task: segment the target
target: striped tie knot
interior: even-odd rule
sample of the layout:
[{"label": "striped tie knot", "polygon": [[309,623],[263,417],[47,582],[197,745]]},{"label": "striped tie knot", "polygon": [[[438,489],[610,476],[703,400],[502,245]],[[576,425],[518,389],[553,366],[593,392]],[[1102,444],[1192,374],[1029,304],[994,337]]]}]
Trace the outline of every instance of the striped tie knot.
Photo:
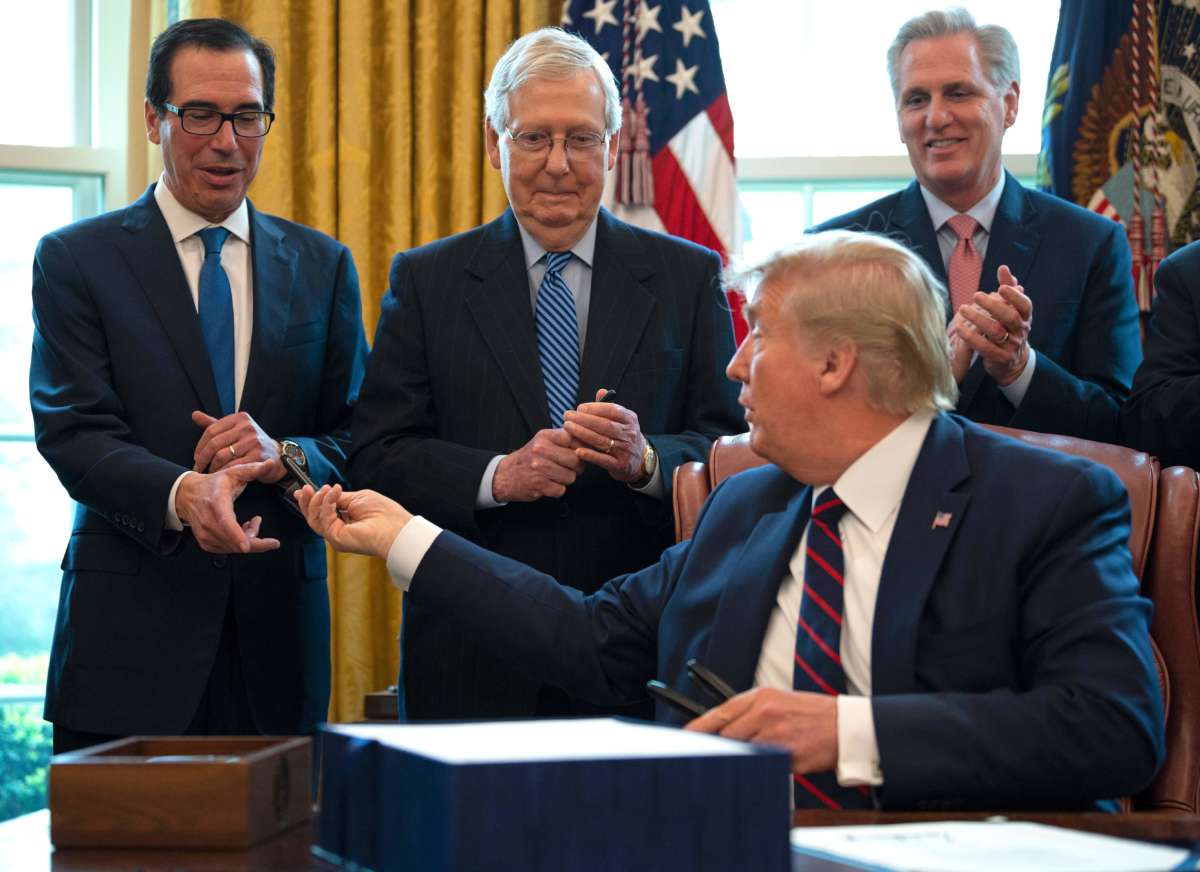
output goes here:
[{"label": "striped tie knot", "polygon": [[548,274],[560,275],[562,271],[572,258],[572,252],[567,251],[565,252],[547,252],[545,256],[546,272]]}]

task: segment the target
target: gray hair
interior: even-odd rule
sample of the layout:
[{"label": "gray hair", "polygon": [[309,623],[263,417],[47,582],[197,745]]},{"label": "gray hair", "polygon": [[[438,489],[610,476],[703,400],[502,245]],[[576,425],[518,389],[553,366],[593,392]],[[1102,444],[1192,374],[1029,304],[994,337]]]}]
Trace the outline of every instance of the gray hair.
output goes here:
[{"label": "gray hair", "polygon": [[953,409],[959,392],[952,371],[945,318],[946,290],[922,258],[892,239],[877,234],[835,230],[803,236],[800,241],[757,264],[727,272],[728,284],[746,289],[768,282],[787,290],[781,310],[790,316],[799,335],[822,349],[847,341],[856,346],[871,408],[890,414],[908,415],[920,410]]},{"label": "gray hair", "polygon": [[1020,69],[1018,48],[1010,32],[999,25],[978,26],[970,13],[959,6],[942,10],[933,10],[914,17],[901,26],[887,51],[887,66],[894,98],[899,100],[899,65],[904,49],[913,41],[966,33],[973,36],[978,46],[983,64],[994,88],[1003,93],[1013,84],[1020,82]]},{"label": "gray hair", "polygon": [[509,96],[528,80],[535,78],[558,80],[569,78],[583,71],[593,70],[605,96],[606,133],[613,134],[620,130],[622,122],[621,100],[614,75],[608,64],[588,42],[557,27],[546,27],[524,35],[513,42],[495,65],[489,84],[484,94],[486,119],[494,131],[501,133],[507,126],[509,119]]}]

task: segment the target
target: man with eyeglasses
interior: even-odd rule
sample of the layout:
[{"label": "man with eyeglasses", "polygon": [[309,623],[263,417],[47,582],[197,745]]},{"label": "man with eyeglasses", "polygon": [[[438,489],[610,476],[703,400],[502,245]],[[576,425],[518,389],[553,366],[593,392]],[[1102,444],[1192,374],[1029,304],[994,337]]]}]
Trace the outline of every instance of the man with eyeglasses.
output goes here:
[{"label": "man with eyeglasses", "polygon": [[[357,486],[378,489],[467,538],[590,592],[612,575],[649,565],[673,540],[670,476],[678,463],[705,458],[714,436],[744,430],[733,387],[721,373],[734,348],[731,320],[719,285],[720,258],[697,245],[623,224],[599,206],[618,153],[622,103],[609,66],[585,41],[548,27],[516,40],[497,63],[485,95],[484,133],[489,161],[502,175],[511,208],[488,225],[396,256],[356,417],[349,474]],[[476,643],[461,626],[414,601],[405,603],[402,637],[403,717],[409,720],[571,714],[597,711],[534,679]]]},{"label": "man with eyeglasses", "polygon": [[199,19],[179,22],[158,35],[151,52],[146,87],[146,135],[162,148],[163,176],[132,206],[47,234],[35,255],[33,289],[35,328],[29,386],[38,447],[78,506],[66,555],[45,703],[57,753],[130,734],[291,734],[311,731],[326,715],[329,691],[329,611],[325,580],[325,549],[288,503],[297,478],[341,481],[351,412],[367,356],[356,272],[348,249],[321,233],[257,211],[246,198],[273,120],[275,58],[269,46],[228,21]]}]

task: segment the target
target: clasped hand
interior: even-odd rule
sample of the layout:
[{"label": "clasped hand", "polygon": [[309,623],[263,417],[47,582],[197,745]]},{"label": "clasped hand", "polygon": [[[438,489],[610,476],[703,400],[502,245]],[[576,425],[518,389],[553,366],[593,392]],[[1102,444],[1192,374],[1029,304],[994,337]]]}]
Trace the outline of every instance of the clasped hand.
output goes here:
[{"label": "clasped hand", "polygon": [[960,385],[971,364],[973,354],[979,354],[987,373],[1001,386],[1011,384],[1021,375],[1028,361],[1029,353],[1028,339],[1032,324],[1033,303],[1006,265],[997,270],[998,290],[991,293],[977,292],[972,302],[959,307],[947,329],[951,350],[952,369],[956,380]]},{"label": "clasped hand", "polygon": [[636,481],[642,474],[645,444],[636,413],[616,403],[597,402],[606,390],[600,389],[595,402],[581,404],[577,409],[565,412],[564,428],[550,428],[539,431],[522,447],[504,457],[497,466],[492,485],[493,498],[498,502],[529,502],[544,497],[561,498],[582,472],[586,462],[606,470],[613,479],[623,482]]},{"label": "clasped hand", "polygon": [[193,474],[183,476],[175,495],[176,514],[191,530],[201,548],[211,553],[257,553],[277,549],[281,543],[276,539],[259,537],[261,515],[239,524],[232,506],[250,481],[277,482],[286,474],[279,457],[277,445],[246,412],[238,412],[217,419],[200,411],[193,411],[192,421],[203,430],[194,451]]}]

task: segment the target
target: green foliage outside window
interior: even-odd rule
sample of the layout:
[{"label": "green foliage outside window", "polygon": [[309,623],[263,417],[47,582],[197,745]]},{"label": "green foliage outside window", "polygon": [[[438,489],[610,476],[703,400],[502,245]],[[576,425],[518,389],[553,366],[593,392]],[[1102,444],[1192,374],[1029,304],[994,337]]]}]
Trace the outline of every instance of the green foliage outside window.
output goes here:
[{"label": "green foliage outside window", "polygon": [[[41,701],[0,704],[0,821],[45,808],[47,800],[48,764],[52,749],[52,728],[42,717]],[[44,682],[48,660],[47,654],[24,657],[9,654],[0,657],[0,685],[39,685]]]}]

